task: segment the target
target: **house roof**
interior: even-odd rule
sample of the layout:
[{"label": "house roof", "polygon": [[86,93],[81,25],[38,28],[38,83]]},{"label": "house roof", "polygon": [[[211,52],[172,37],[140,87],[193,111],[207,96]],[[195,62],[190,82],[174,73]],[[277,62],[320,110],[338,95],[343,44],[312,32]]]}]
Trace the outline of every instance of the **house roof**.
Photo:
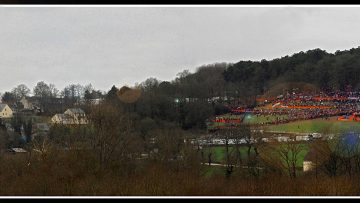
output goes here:
[{"label": "house roof", "polygon": [[82,109],[78,108],[72,108],[68,109],[68,110],[76,114],[85,114],[85,113]]},{"label": "house roof", "polygon": [[21,153],[28,152],[22,148],[11,148],[12,151],[17,153]]},{"label": "house roof", "polygon": [[57,116],[61,119],[63,120],[70,119],[72,118],[68,115],[66,114],[55,114],[55,116]]},{"label": "house roof", "polygon": [[4,104],[0,103],[0,111],[4,111],[3,110],[7,105],[8,104]]}]

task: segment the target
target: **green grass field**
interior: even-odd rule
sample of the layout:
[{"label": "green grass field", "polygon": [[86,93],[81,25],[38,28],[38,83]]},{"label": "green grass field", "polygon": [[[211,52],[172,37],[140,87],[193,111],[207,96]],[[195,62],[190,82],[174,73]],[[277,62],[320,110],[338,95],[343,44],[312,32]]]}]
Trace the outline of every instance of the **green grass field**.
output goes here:
[{"label": "green grass field", "polygon": [[[289,117],[286,115],[275,115],[277,116],[271,115],[259,115],[259,116],[248,113],[245,118],[244,121],[246,123],[256,124],[261,123],[275,121],[276,121],[278,117],[278,119],[284,119]],[[223,114],[225,115],[220,115],[217,117],[223,117],[228,119],[232,118],[233,119],[239,119],[243,118],[244,115],[239,115]]]},{"label": "green grass field", "polygon": [[255,124],[259,124],[269,122],[276,121],[278,119],[285,119],[289,117],[286,115],[279,115],[275,116],[271,115],[260,115],[258,116],[249,114],[245,117],[244,122],[244,123]]},{"label": "green grass field", "polygon": [[[207,156],[210,151],[213,153],[212,157],[212,161],[215,163],[219,163],[224,162],[225,158],[225,147],[223,146],[215,146],[213,147],[204,149],[204,152],[205,162],[207,162]],[[304,158],[308,152],[309,150],[309,145],[305,143],[300,143],[297,145],[300,145],[302,149],[300,153],[298,154],[298,158],[297,167],[302,167]],[[246,164],[247,158],[247,149],[249,149],[245,146],[241,146],[240,149],[240,151],[242,159]],[[280,145],[284,145],[285,144],[280,144],[275,146],[275,149],[273,149],[274,152],[282,146]],[[250,152],[251,156],[255,154],[254,148],[252,148]],[[233,147],[230,147],[230,151],[232,148]],[[258,151],[261,153],[261,150]]]},{"label": "green grass field", "polygon": [[[264,127],[264,131],[274,131],[296,133],[327,133],[334,134],[338,133],[355,132],[360,132],[360,122],[354,122],[338,121],[335,116],[327,120],[321,118],[317,119],[301,121],[296,121],[288,123],[268,126]],[[244,123],[255,124],[259,124],[274,121],[278,118],[283,119],[287,118],[287,115],[267,116],[256,116],[251,114],[247,114],[244,120]],[[213,122],[208,124],[208,128],[209,130],[226,125],[223,123],[217,123]],[[229,118],[242,118],[243,115],[234,115],[226,114],[222,117]]]},{"label": "green grass field", "polygon": [[337,133],[356,132],[360,132],[360,122],[354,122],[338,121],[334,118],[333,118],[329,120],[319,119],[301,121],[297,121],[289,123],[276,125],[273,125],[265,127],[264,130],[272,131],[287,132],[310,133]]},{"label": "green grass field", "polygon": [[[275,157],[278,159],[280,159],[279,151],[283,146],[286,150],[286,143],[280,143],[278,144],[269,146],[265,146],[262,150],[260,148],[259,152],[261,156],[264,156]],[[301,168],[303,167],[303,163],[304,159],[308,152],[310,148],[309,144],[307,143],[298,143],[297,146],[299,146],[301,150],[299,152],[297,155],[297,162],[296,167]],[[293,156],[292,155],[291,151],[289,151],[289,157]],[[284,164],[285,164],[285,160],[282,160]],[[263,149],[267,147],[269,148],[265,149]]]},{"label": "green grass field", "polygon": [[302,150],[298,155],[299,158],[296,166],[299,167],[303,167],[303,163],[304,159],[307,154],[309,150],[309,145],[307,144],[300,144],[302,148]]},{"label": "green grass field", "polygon": [[[225,156],[225,150],[226,150],[224,146],[212,146],[214,147],[204,149],[205,154],[204,152],[205,160],[207,161],[208,154],[211,152],[212,154],[212,161],[217,163],[221,163],[224,160]],[[241,146],[240,148],[240,152],[243,160],[245,160],[247,157],[247,152],[248,148],[245,146]],[[250,153],[252,156],[255,152],[253,148],[252,148],[250,152]],[[230,152],[232,149],[233,151],[233,147],[229,147]]]}]

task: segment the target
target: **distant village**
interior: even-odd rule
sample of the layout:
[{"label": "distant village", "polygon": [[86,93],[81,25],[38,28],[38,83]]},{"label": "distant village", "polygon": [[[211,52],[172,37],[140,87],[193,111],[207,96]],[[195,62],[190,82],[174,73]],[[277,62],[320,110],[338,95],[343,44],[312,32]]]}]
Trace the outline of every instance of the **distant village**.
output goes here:
[{"label": "distant village", "polygon": [[[15,96],[16,92],[16,88],[11,92],[6,92],[2,96],[2,100],[0,104],[0,125],[1,129],[6,131],[10,135],[10,139],[15,140],[11,145],[10,143],[8,151],[16,153],[26,152],[26,150],[21,148],[22,145],[38,136],[47,136],[52,125],[57,125],[73,126],[84,125],[89,123],[86,112],[87,107],[100,104],[103,99],[102,95],[94,90],[89,90],[85,91],[85,96],[74,99],[69,96],[60,98],[55,96],[51,97],[31,96],[24,96],[20,98]],[[24,90],[26,86],[22,85],[19,85],[20,89]]]},{"label": "distant village", "polygon": [[[0,118],[3,121],[13,118],[15,116],[36,116],[43,111],[43,110],[35,98],[30,98],[32,97],[27,98],[23,97],[19,102],[22,108],[19,108],[19,106],[11,106],[5,103],[0,103]],[[69,108],[64,112],[55,114],[51,117],[50,122],[43,123],[47,125],[53,124],[76,125],[86,124],[88,123],[85,112],[80,108]],[[101,99],[96,99],[91,102],[91,104],[96,105],[100,103]]]}]

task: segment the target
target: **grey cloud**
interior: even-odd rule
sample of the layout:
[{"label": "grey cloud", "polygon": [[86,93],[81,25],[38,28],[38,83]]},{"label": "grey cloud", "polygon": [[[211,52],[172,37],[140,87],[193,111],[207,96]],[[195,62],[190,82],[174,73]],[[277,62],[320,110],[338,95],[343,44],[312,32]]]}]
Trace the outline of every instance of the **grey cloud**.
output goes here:
[{"label": "grey cloud", "polygon": [[172,80],[178,72],[187,69],[195,70],[196,66],[217,62],[236,62],[240,60],[253,60],[270,59],[314,48],[321,48],[330,52],[357,47],[360,42],[359,36],[360,8],[221,8],[65,8],[4,8],[0,9],[0,67],[1,73],[0,92],[6,91],[23,82],[31,88],[40,80],[55,83],[59,89],[70,83],[91,83],[97,88],[108,90],[113,84],[120,86],[125,84],[132,85],[149,77],[154,77],[164,80]]}]

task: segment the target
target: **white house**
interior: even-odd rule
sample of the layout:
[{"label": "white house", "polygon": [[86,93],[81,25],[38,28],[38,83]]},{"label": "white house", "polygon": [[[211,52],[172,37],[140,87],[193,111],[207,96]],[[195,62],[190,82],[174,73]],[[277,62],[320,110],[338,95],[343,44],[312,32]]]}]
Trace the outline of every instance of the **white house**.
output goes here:
[{"label": "white house", "polygon": [[71,109],[67,109],[64,113],[65,114],[73,116],[85,116],[85,113],[82,109],[78,108],[69,108]]},{"label": "white house", "polygon": [[27,151],[25,149],[21,148],[11,148],[7,151],[13,153],[26,153]]},{"label": "white house", "polygon": [[314,169],[315,165],[312,161],[305,161],[304,159],[303,164],[303,171],[305,172],[312,171]]},{"label": "white house", "polygon": [[13,115],[13,110],[6,104],[0,104],[0,118],[11,118]]},{"label": "white house", "polygon": [[279,142],[286,142],[290,141],[290,137],[286,136],[278,136],[280,137],[276,137],[276,140]]},{"label": "white house", "polygon": [[23,97],[19,102],[23,105],[23,109],[28,110],[34,110],[39,112],[41,111],[41,107],[39,106],[41,106],[38,99],[34,97]]},{"label": "white house", "polygon": [[20,101],[20,102],[23,106],[24,109],[33,109],[34,107],[32,103],[33,102],[31,102],[25,97],[23,97]]},{"label": "white house", "polygon": [[71,116],[64,114],[56,114],[51,118],[51,122],[55,124],[65,124],[63,125],[71,124],[73,123],[72,118]]},{"label": "white house", "polygon": [[78,108],[72,108],[67,110],[63,113],[66,115],[68,115],[73,118],[74,122],[74,123],[79,124],[86,124],[88,123],[85,112],[82,109]]},{"label": "white house", "polygon": [[297,136],[296,137],[296,141],[309,141],[310,139],[308,135],[302,135],[304,136],[299,135]]},{"label": "white house", "polygon": [[317,155],[318,151],[317,153],[314,149],[310,149],[309,151],[304,158],[303,165],[303,172],[309,172],[313,170],[316,166]]},{"label": "white house", "polygon": [[62,124],[66,125],[73,124],[87,124],[88,122],[85,112],[82,109],[78,108],[70,108],[72,109],[68,109],[63,113],[65,114],[56,114],[51,118],[51,122],[55,124]]}]

